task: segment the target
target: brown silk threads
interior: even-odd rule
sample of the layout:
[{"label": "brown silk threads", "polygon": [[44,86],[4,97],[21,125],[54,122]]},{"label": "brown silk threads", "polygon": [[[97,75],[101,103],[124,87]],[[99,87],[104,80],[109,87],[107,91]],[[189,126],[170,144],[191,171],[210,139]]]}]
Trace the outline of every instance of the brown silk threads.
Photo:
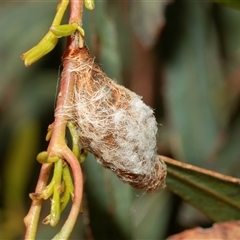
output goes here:
[{"label": "brown silk threads", "polygon": [[158,156],[156,152],[156,144],[157,124],[152,109],[145,105],[139,96],[124,87],[119,85],[107,76],[94,61],[87,48],[85,47],[76,51],[72,52],[68,58],[64,58],[63,64],[70,62],[68,71],[72,72],[73,80],[75,82],[73,99],[70,105],[65,107],[64,111],[58,114],[68,114],[70,119],[75,121],[77,125],[80,139],[80,146],[88,150],[95,155],[97,161],[105,167],[111,169],[123,181],[128,183],[134,187],[148,192],[152,192],[165,186],[166,168],[165,164]]}]

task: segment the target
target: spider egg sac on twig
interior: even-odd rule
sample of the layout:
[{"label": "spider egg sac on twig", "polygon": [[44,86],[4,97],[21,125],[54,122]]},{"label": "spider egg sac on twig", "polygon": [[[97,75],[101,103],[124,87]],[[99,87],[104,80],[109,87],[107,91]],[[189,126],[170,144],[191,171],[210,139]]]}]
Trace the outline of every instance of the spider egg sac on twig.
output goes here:
[{"label": "spider egg sac on twig", "polygon": [[81,148],[85,148],[95,155],[97,161],[105,167],[111,169],[123,181],[128,183],[135,188],[144,190],[150,193],[158,189],[165,187],[166,167],[165,163],[160,159],[156,152],[156,144],[157,124],[152,109],[145,105],[138,95],[122,86],[119,85],[107,76],[94,61],[87,48],[85,47],[74,51],[63,58],[63,63],[71,63],[67,71],[70,71],[73,77],[74,85],[74,94],[71,106],[66,106],[64,114],[69,114],[70,120],[75,120],[79,135]]}]

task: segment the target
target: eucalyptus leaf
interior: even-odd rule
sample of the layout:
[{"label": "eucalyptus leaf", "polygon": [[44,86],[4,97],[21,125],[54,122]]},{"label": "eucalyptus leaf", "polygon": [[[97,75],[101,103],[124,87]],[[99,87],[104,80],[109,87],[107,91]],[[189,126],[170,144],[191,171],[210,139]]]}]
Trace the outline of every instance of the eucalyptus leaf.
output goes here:
[{"label": "eucalyptus leaf", "polygon": [[178,195],[183,199],[189,203],[196,207],[204,213],[215,222],[220,222],[240,219],[240,204],[239,200],[240,196],[240,179],[235,178],[227,176],[214,172],[177,161],[168,158],[163,156],[159,157],[167,163],[167,187],[174,193]]}]

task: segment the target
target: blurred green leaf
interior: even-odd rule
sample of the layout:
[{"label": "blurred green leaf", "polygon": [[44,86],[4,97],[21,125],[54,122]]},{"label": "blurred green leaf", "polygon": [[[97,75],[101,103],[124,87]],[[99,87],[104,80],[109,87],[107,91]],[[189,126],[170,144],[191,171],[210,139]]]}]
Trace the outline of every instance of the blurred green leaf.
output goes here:
[{"label": "blurred green leaf", "polygon": [[168,158],[163,156],[159,156],[167,163],[167,187],[174,193],[178,195],[183,199],[196,207],[206,214],[210,218],[214,221],[219,222],[240,219],[240,179],[238,179],[223,175],[187,164],[182,163]]},{"label": "blurred green leaf", "polygon": [[218,9],[219,19],[219,31],[222,37],[224,51],[226,55],[226,60],[223,65],[227,65],[230,71],[230,72],[234,70],[239,63],[240,62],[239,57],[240,35],[239,26],[240,16],[240,12],[236,9],[220,6],[216,9]]},{"label": "blurred green leaf", "polygon": [[36,156],[39,143],[40,129],[39,122],[35,119],[27,119],[23,122],[18,122],[14,127],[8,147],[6,155],[6,162],[4,174],[4,198],[3,200],[5,208],[4,211],[5,220],[2,226],[0,226],[1,237],[4,239],[14,239],[18,237],[23,234],[25,229],[23,223],[23,219],[25,215],[25,195],[26,189],[30,179],[30,175],[26,173],[33,171],[32,170],[35,163],[35,156]]},{"label": "blurred green leaf", "polygon": [[[169,220],[169,213],[171,204],[170,197],[167,191],[160,191],[157,193],[150,195],[134,190],[133,188],[119,180],[110,170],[104,169],[101,165],[97,163],[93,155],[90,154],[87,160],[83,164],[84,173],[86,174],[85,188],[87,197],[87,203],[89,207],[90,227],[92,230],[94,240],[95,239],[162,239],[166,233],[166,226]],[[99,219],[104,219],[104,221],[99,221]]]},{"label": "blurred green leaf", "polygon": [[131,23],[133,30],[137,36],[139,41],[141,42],[143,46],[150,47],[154,46],[156,42],[156,40],[165,24],[165,18],[164,11],[166,7],[170,2],[169,0],[164,0],[166,1],[131,1],[131,6],[130,4],[131,10]]},{"label": "blurred green leaf", "polygon": [[132,239],[164,239],[166,232],[167,225],[170,219],[170,212],[172,203],[169,192],[165,190],[160,191],[155,193],[151,195],[147,195],[143,193],[140,194],[139,198],[136,199],[132,207],[133,211],[132,216],[133,225],[132,223]]},{"label": "blurred green leaf", "polygon": [[238,0],[212,0],[213,2],[224,5],[229,7],[239,9],[240,11],[240,1]]},{"label": "blurred green leaf", "polygon": [[217,162],[215,169],[220,172],[224,174],[231,174],[231,175],[236,177],[240,177],[239,168],[240,170],[240,161],[239,163],[240,155],[239,143],[240,141],[240,116],[238,115],[228,131],[229,132],[223,132],[222,135],[222,145],[216,153],[215,158]]},{"label": "blurred green leaf", "polygon": [[226,112],[223,105],[219,104],[219,99],[225,101],[226,95],[222,94],[224,76],[221,67],[221,63],[219,59],[218,42],[214,26],[207,14],[210,6],[201,2],[196,2],[186,1],[183,5],[181,16],[185,16],[182,20],[182,31],[178,38],[177,48],[166,66],[167,77],[165,94],[168,117],[170,121],[170,139],[173,152],[176,158],[198,166],[207,166],[207,160],[214,149],[219,130],[226,124]]},{"label": "blurred green leaf", "polygon": [[223,128],[219,132],[217,139],[215,142],[215,150],[214,148],[208,162],[210,168],[222,173],[236,177],[240,177],[238,169],[240,166],[240,150],[238,146],[239,141],[240,121],[240,117],[237,108],[238,108],[240,92],[239,82],[240,70],[240,61],[239,57],[240,37],[239,25],[240,17],[240,11],[234,9],[221,6],[216,8],[219,20],[218,25],[219,23],[218,29],[219,33],[222,37],[222,46],[224,54],[224,60],[223,67],[225,75],[225,79],[222,84],[222,87],[217,90],[215,95],[216,103],[222,107],[220,118],[223,118],[226,124],[223,124]]},{"label": "blurred green leaf", "polygon": [[[85,12],[83,21],[84,23],[83,27],[84,27],[86,34],[86,44],[91,46],[91,52],[97,54],[99,53],[99,62],[102,68],[110,78],[118,79],[116,80],[121,83],[121,74],[122,66],[118,44],[119,32],[117,29],[116,23],[113,18],[109,15],[108,10],[108,5],[107,1],[101,1],[103,2],[96,1],[96,6],[94,11],[89,11]],[[96,46],[96,42],[98,42],[99,46]]]},{"label": "blurred green leaf", "polygon": [[3,5],[4,13],[3,11],[1,15],[0,28],[2,30],[0,38],[0,52],[1,56],[5,56],[0,59],[0,69],[1,73],[0,78],[0,96],[2,96],[7,84],[11,81],[15,84],[22,82],[24,79],[22,74],[26,72],[27,70],[19,56],[36,44],[47,31],[51,24],[51,18],[55,13],[55,9],[56,7],[54,2],[33,2],[15,2],[17,1]]},{"label": "blurred green leaf", "polygon": [[[104,169],[101,165],[97,163],[93,155],[89,154],[88,158],[83,164],[84,172],[86,175],[86,179],[85,188],[87,191],[87,200],[89,208],[90,224],[92,231],[94,239],[130,239],[131,220],[129,217],[129,210],[131,207],[133,194],[132,190],[130,186],[121,182],[111,171]],[[104,221],[99,221],[99,219],[104,219]]]}]

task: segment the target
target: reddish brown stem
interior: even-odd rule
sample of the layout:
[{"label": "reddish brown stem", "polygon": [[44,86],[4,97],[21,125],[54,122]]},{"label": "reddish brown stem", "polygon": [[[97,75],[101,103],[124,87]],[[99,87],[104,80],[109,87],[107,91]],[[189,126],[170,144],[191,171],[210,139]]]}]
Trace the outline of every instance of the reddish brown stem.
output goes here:
[{"label": "reddish brown stem", "polygon": [[[33,200],[30,208],[28,213],[24,219],[24,222],[26,226],[26,230],[25,239],[35,239],[36,235],[37,227],[40,213],[42,204],[42,200]],[[50,173],[52,165],[53,164],[44,164],[41,169],[37,185],[35,191],[36,192],[40,192],[47,184],[47,183]]]},{"label": "reddish brown stem", "polygon": [[[68,57],[71,51],[79,48],[81,36],[77,31],[74,36],[68,37],[67,47],[63,57],[63,70],[60,89],[58,96],[54,122],[52,126],[52,133],[49,145],[47,151],[50,157],[58,156],[68,162],[72,170],[74,181],[74,194],[73,203],[68,218],[59,233],[53,238],[58,239],[67,239],[71,232],[77,218],[80,208],[82,199],[83,183],[81,168],[77,159],[67,146],[65,140],[65,136],[67,121],[69,120],[64,113],[64,106],[67,106],[72,98],[72,95],[74,87],[73,75],[68,70],[72,64],[70,60],[65,61]],[[42,200],[33,200],[30,210],[24,220],[27,229],[25,239],[35,239],[36,235],[36,231],[42,204]],[[83,0],[71,0],[71,6],[69,23],[77,22],[81,27],[82,21]],[[37,193],[41,192],[46,187],[52,165],[53,164],[43,164],[35,191]]]},{"label": "reddish brown stem", "polygon": [[79,26],[82,26],[82,19],[83,5],[83,1],[81,0],[71,0],[70,13],[69,22],[70,24],[75,22],[79,24]]},{"label": "reddish brown stem", "polygon": [[80,165],[78,161],[70,149],[66,149],[63,154],[64,154],[64,158],[67,159],[70,166],[72,170],[74,179],[74,186],[75,186],[74,190],[74,194],[73,203],[68,217],[66,221],[60,231],[53,239],[68,239],[69,236],[74,226],[80,211],[81,204],[82,200],[83,186],[83,182],[82,173]]},{"label": "reddish brown stem", "polygon": [[[62,228],[58,234],[53,239],[67,239],[69,236],[74,226],[80,211],[83,189],[83,181],[81,168],[77,159],[69,148],[66,147],[61,153],[61,157],[66,160],[69,164],[71,168],[73,174],[74,182],[74,195],[72,207],[68,217]],[[66,70],[71,69],[71,60],[64,60],[68,59],[69,55],[74,49],[78,49],[80,41],[79,40],[81,37],[77,31],[74,37],[68,37],[67,47],[65,52],[63,56],[63,72],[62,76],[60,92],[58,98],[57,107],[57,111],[64,112],[64,106],[67,106],[72,98],[73,91],[74,87],[74,74]],[[71,6],[69,23],[77,22],[81,27],[82,21],[82,12],[83,4],[82,0],[77,1],[73,0],[71,2]],[[58,119],[56,116],[56,122],[54,124],[55,128],[60,128],[64,127],[64,131],[65,133],[66,127],[67,119]],[[60,118],[64,118],[64,114],[57,115]],[[60,136],[56,130],[56,137],[60,137]],[[60,133],[63,129],[60,129]],[[51,144],[49,147],[51,148]]]}]

